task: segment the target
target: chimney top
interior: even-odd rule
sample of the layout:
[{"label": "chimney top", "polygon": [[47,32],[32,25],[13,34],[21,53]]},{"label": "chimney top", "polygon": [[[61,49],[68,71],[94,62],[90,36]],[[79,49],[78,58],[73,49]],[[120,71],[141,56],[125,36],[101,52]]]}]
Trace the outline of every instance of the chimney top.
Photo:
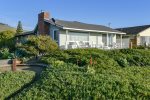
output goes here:
[{"label": "chimney top", "polygon": [[46,12],[41,10],[41,13],[39,14],[39,18],[44,20],[45,19],[50,19],[50,15],[49,12]]}]

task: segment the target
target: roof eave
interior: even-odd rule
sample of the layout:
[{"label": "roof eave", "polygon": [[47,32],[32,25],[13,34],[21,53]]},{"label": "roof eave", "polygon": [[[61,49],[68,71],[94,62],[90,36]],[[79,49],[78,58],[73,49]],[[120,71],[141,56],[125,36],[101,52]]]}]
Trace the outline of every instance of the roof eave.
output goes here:
[{"label": "roof eave", "polygon": [[127,34],[122,32],[117,32],[107,31],[95,30],[82,29],[76,28],[63,27],[64,30],[67,30],[78,31],[91,32],[95,32],[108,33],[121,34]]}]

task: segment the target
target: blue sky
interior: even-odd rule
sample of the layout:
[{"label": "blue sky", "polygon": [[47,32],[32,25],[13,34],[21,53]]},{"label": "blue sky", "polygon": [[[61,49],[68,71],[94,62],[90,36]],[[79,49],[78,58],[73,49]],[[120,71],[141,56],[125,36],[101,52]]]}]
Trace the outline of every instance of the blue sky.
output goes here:
[{"label": "blue sky", "polygon": [[37,14],[42,10],[50,12],[52,17],[59,19],[75,21],[79,21],[88,23],[104,25],[108,26],[108,23],[111,23],[111,27],[115,28],[122,27],[133,26],[150,24],[150,0],[1,0],[0,5],[0,22],[6,23],[14,27],[16,27],[17,24],[19,20],[21,20],[23,25],[24,29],[31,30],[34,28],[37,22]]}]

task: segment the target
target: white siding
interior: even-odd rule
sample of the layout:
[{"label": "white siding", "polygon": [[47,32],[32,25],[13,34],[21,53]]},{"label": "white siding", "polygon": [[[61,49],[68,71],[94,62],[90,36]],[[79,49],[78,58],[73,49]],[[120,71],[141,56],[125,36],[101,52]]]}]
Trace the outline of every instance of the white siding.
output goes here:
[{"label": "white siding", "polygon": [[98,33],[97,40],[98,38],[98,42],[96,43],[101,44],[102,44],[102,34]]},{"label": "white siding", "polygon": [[149,28],[145,30],[138,34],[141,36],[150,36],[150,28]]},{"label": "white siding", "polygon": [[64,49],[65,47],[66,42],[67,40],[66,35],[66,31],[65,30],[61,30],[60,33],[59,38],[59,42],[60,48]]},{"label": "white siding", "polygon": [[69,32],[69,41],[89,41],[89,33],[77,32]]},{"label": "white siding", "polygon": [[89,41],[93,42],[93,44],[97,44],[97,37],[99,33],[90,33]]},{"label": "white siding", "polygon": [[[122,41],[122,48],[129,48],[130,40],[129,38],[123,38]],[[117,39],[116,42],[118,45],[119,47],[121,44],[121,39]]]}]

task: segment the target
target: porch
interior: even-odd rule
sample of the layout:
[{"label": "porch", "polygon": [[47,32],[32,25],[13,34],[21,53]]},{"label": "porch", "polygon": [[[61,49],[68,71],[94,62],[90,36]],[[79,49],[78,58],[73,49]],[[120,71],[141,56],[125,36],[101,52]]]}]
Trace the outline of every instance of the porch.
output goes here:
[{"label": "porch", "polygon": [[[66,30],[66,36],[65,49],[69,49],[84,48],[91,48],[106,49],[121,49],[122,47],[122,34],[110,33],[100,33],[84,32],[74,32]],[[120,42],[117,42],[117,39],[119,36]],[[61,36],[60,38],[60,43],[61,41]]]}]

